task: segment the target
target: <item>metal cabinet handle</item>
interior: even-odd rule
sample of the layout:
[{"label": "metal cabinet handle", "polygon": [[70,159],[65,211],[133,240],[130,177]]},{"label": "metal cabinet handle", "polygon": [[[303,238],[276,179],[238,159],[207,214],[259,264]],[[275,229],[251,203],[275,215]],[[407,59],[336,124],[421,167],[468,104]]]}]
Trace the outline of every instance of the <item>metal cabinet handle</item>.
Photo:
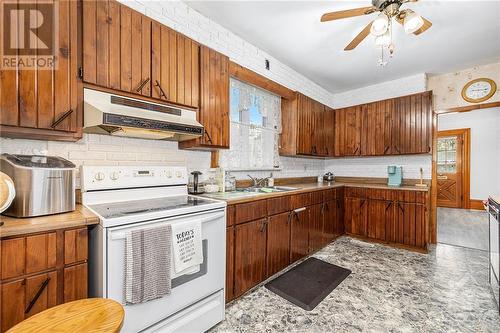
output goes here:
[{"label": "metal cabinet handle", "polygon": [[136,90],[136,92],[138,92],[139,93],[143,88],[150,80],[150,78],[147,78],[141,82]]},{"label": "metal cabinet handle", "polygon": [[51,128],[55,129],[54,128],[56,127],[63,121],[72,114],[74,110],[72,109],[70,109],[63,114],[56,120],[52,123]]},{"label": "metal cabinet handle", "polygon": [[288,224],[290,223],[292,218],[294,214],[294,212],[290,211],[292,212],[289,212],[287,219],[287,224]]},{"label": "metal cabinet handle", "polygon": [[50,277],[48,277],[48,278],[44,280],[39,289],[32,300],[30,302],[24,313],[26,314],[29,313],[47,286],[50,280]]},{"label": "metal cabinet handle", "polygon": [[389,202],[387,205],[385,210],[387,211],[391,206],[392,206],[393,202]]},{"label": "metal cabinet handle", "polygon": [[384,154],[386,154],[390,148],[390,146],[386,146],[384,150]]},{"label": "metal cabinet handle", "polygon": [[353,154],[355,155],[359,150],[359,147],[357,147],[354,152]]},{"label": "metal cabinet handle", "polygon": [[165,99],[169,99],[168,98],[166,94],[162,88],[158,80],[155,80],[155,86],[158,87],[158,88],[160,92],[160,98],[164,97]]},{"label": "metal cabinet handle", "polygon": [[366,202],[366,201],[367,200],[363,199],[360,205],[360,207],[363,207]]},{"label": "metal cabinet handle", "polygon": [[259,231],[262,232],[265,230],[268,222],[267,217],[262,223],[262,224]]},{"label": "metal cabinet handle", "polygon": [[302,207],[302,208],[295,209],[293,212],[296,214],[298,213],[306,210],[306,207]]},{"label": "metal cabinet handle", "polygon": [[398,207],[403,213],[404,211],[404,210],[403,206],[399,203],[398,202]]}]

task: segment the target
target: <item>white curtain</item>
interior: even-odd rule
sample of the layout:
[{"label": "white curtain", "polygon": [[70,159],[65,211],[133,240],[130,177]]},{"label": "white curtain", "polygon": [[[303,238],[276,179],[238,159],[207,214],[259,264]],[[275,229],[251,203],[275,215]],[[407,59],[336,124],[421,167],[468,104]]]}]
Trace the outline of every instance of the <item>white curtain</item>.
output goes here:
[{"label": "white curtain", "polygon": [[230,109],[231,121],[230,150],[220,150],[220,165],[227,169],[268,169],[279,168],[280,164],[278,147],[281,130],[281,98],[267,91],[231,78]]}]

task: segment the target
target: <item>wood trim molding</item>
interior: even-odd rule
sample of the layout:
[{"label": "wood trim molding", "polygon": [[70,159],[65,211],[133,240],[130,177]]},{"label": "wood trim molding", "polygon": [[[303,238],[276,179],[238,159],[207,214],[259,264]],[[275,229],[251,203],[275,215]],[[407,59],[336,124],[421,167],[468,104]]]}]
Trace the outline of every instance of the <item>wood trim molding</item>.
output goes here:
[{"label": "wood trim molding", "polygon": [[484,109],[496,107],[500,107],[500,102],[489,102],[491,103],[486,103],[470,105],[466,106],[450,108],[446,109],[438,110],[433,111],[438,114],[442,114],[460,112],[467,112],[479,109]]},{"label": "wood trim molding", "polygon": [[479,210],[483,210],[485,209],[483,203],[483,201],[479,199],[470,199],[469,204],[469,209]]},{"label": "wood trim molding", "polygon": [[230,61],[229,64],[229,72],[230,76],[258,87],[271,92],[280,96],[286,99],[290,99],[290,100],[295,98],[295,92],[286,87],[279,84],[261,75],[234,62]]},{"label": "wood trim molding", "polygon": [[437,123],[438,115],[434,112],[432,115],[432,173],[431,196],[431,211],[429,225],[429,243],[433,244],[437,244],[437,192],[438,194],[437,185]]}]

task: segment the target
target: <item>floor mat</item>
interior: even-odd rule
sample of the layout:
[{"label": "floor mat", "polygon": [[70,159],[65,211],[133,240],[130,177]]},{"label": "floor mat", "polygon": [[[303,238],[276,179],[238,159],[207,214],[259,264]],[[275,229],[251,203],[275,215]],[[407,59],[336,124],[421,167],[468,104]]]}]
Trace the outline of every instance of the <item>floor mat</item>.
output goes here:
[{"label": "floor mat", "polygon": [[264,286],[271,291],[284,298],[290,302],[308,311],[312,310],[350,274],[350,270],[331,264],[313,257],[311,257],[268,283]]}]

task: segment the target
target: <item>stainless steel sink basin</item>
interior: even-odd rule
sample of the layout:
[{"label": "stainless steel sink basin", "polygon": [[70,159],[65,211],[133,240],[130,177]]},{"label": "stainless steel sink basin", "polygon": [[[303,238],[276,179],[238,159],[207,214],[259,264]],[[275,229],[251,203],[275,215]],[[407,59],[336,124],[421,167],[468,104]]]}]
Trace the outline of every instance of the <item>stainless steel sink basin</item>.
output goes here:
[{"label": "stainless steel sink basin", "polygon": [[255,187],[239,188],[235,191],[241,192],[258,193],[264,193],[283,192],[297,190],[298,188],[293,187],[279,186],[275,186],[273,187]]}]

